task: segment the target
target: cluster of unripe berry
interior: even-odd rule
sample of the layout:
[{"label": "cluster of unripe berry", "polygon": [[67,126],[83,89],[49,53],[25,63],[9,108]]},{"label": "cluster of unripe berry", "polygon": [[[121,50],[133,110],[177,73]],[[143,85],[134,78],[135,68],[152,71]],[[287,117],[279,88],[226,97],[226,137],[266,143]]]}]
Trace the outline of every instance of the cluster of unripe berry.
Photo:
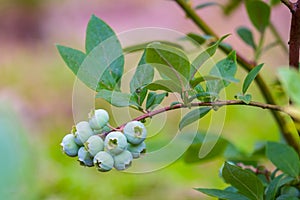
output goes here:
[{"label": "cluster of unripe berry", "polygon": [[90,112],[89,121],[84,121],[80,122],[73,127],[70,134],[67,134],[63,139],[61,143],[63,150],[68,156],[73,157],[78,156],[78,160],[80,164],[89,167],[96,166],[99,171],[105,172],[111,170],[113,167],[118,170],[124,170],[130,166],[133,159],[135,158],[139,158],[141,154],[145,153],[146,145],[144,141],[147,135],[146,127],[140,121],[131,121],[125,125],[122,131],[114,131],[108,127],[109,116],[107,112],[101,108],[91,113]]}]

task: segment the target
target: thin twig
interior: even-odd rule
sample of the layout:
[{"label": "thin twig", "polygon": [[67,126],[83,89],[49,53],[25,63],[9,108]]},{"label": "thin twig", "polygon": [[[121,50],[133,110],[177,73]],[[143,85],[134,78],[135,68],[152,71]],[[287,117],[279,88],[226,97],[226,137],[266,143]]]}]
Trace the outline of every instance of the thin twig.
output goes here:
[{"label": "thin twig", "polygon": [[[269,109],[275,111],[285,112],[285,110],[280,106],[276,105],[268,104],[252,101],[251,102],[247,104],[244,102],[240,100],[226,100],[224,101],[204,102],[198,102],[192,103],[189,105],[187,105],[180,103],[173,105],[167,106],[160,109],[149,112],[135,118],[131,121],[139,121],[147,119],[159,114],[162,113],[173,110],[185,108],[196,107],[220,107],[225,106],[240,105],[256,107],[264,109]],[[125,126],[128,123],[125,123],[116,128],[110,127],[113,131],[115,130],[122,131]],[[107,135],[109,132],[105,133],[101,135]]]}]

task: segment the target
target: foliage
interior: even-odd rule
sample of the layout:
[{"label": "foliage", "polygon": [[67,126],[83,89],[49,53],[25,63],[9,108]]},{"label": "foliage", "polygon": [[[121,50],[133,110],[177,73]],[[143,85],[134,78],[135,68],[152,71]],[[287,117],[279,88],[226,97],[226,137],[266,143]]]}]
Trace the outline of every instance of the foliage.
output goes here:
[{"label": "foliage", "polygon": [[[129,92],[121,91],[125,86],[121,85],[124,69],[124,60],[123,49],[117,36],[111,28],[103,21],[95,16],[92,16],[88,24],[85,43],[86,49],[85,53],[65,46],[57,45],[58,50],[66,64],[79,79],[88,87],[96,92],[96,98],[102,98],[114,107],[129,107],[141,112],[140,116],[134,119],[142,122],[146,119],[167,111],[177,109],[191,109],[182,119],[177,127],[180,131],[222,106],[236,105],[253,106],[284,112],[290,116],[295,125],[300,121],[298,109],[300,96],[300,76],[298,71],[283,68],[279,70],[279,78],[286,93],[286,97],[295,105],[293,112],[280,105],[253,102],[251,93],[247,93],[249,88],[254,81],[262,86],[260,72],[264,64],[246,64],[248,72],[242,84],[241,91],[236,93],[235,100],[229,98],[224,100],[221,99],[221,93],[233,83],[239,83],[236,74],[239,69],[237,64],[242,64],[240,55],[224,42],[228,35],[218,38],[214,33],[209,36],[196,33],[186,34],[196,46],[203,46],[212,41],[207,47],[192,60],[185,50],[161,41],[152,41],[141,49],[142,53],[139,62],[128,86]],[[225,182],[231,186],[223,190],[202,188],[195,189],[201,192],[220,199],[249,199],[253,200],[272,199],[297,199],[300,195],[300,177],[299,142],[299,136],[287,136],[283,133],[290,146],[284,143],[268,142],[261,148],[249,155],[240,151],[229,141],[219,136],[208,138],[208,133],[204,134],[196,134],[193,142],[184,155],[184,160],[188,163],[206,162],[211,159],[222,157],[227,160],[221,170],[221,175]],[[247,0],[243,2],[230,1],[227,5],[211,2],[198,5],[194,9],[201,9],[218,5],[225,13],[230,14],[240,5],[244,4],[250,21],[260,37],[256,42],[251,29],[246,27],[238,27],[237,33],[244,43],[253,49],[254,63],[257,63],[267,48],[264,44],[264,36],[271,23],[270,18],[272,7],[278,5],[278,1],[271,1],[270,4],[260,0]],[[202,70],[209,59],[213,58],[219,48],[226,52],[225,56],[219,60],[209,69],[207,74],[203,74]],[[209,139],[216,142],[206,157],[200,159],[198,154],[199,150]],[[168,106],[158,109],[156,107],[163,104],[164,100],[169,98],[170,94],[180,96],[179,101],[173,102]],[[259,165],[260,159],[265,157],[275,165],[276,169],[271,171]],[[99,137],[104,137],[112,131],[117,130],[123,131],[126,123],[110,130],[99,133]],[[178,0],[187,13],[192,17],[190,8],[186,1]],[[263,92],[270,92],[263,85]],[[202,24],[203,29],[210,30]]]}]

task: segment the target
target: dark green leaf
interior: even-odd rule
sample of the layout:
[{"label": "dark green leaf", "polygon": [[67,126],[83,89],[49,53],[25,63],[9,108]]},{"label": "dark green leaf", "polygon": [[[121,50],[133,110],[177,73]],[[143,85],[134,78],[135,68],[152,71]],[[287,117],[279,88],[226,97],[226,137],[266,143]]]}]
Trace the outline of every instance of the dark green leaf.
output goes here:
[{"label": "dark green leaf", "polygon": [[176,83],[180,83],[181,87],[186,87],[190,72],[190,64],[188,59],[184,52],[181,50],[168,45],[157,43],[153,43],[149,45],[148,46],[146,50],[146,61],[157,69],[159,73],[168,78]]},{"label": "dark green leaf", "polygon": [[245,2],[247,12],[250,19],[255,28],[262,33],[264,32],[266,28],[269,24],[270,18],[270,11],[271,13],[270,7],[268,4],[260,0],[246,0],[246,4]]},{"label": "dark green leaf", "polygon": [[207,81],[206,86],[207,86],[207,90],[208,92],[212,92],[219,93],[223,88],[227,87],[230,83],[229,81],[226,81],[226,79],[234,80],[235,79],[234,77],[236,73],[237,70],[236,55],[235,51],[232,51],[226,58],[218,62],[211,70],[209,74],[210,75],[218,77],[220,77],[220,79],[225,79],[223,80],[215,80]]},{"label": "dark green leaf", "polygon": [[114,106],[119,107],[126,107],[130,105],[135,105],[135,103],[131,101],[131,96],[130,94],[122,93],[117,91],[113,91],[102,89],[104,90],[101,90],[97,93],[96,98],[102,98]]},{"label": "dark green leaf", "polygon": [[196,11],[198,9],[201,9],[212,6],[218,6],[222,7],[222,5],[216,2],[208,2],[200,4],[195,7]]},{"label": "dark green leaf", "polygon": [[160,104],[167,95],[169,93],[165,93],[157,94],[154,92],[149,92],[148,95],[146,103],[146,109],[149,110],[153,110],[156,106]]},{"label": "dark green leaf", "polygon": [[75,75],[77,74],[79,67],[80,69],[81,64],[85,58],[85,54],[83,52],[79,51],[78,50],[63,46],[59,45],[57,45],[57,48],[60,54],[64,61],[67,65],[72,71]]},{"label": "dark green leaf", "polygon": [[295,70],[290,69],[286,68],[281,68],[279,71],[279,78],[285,90],[293,102],[299,105],[300,105],[300,73]]},{"label": "dark green leaf", "polygon": [[238,94],[237,96],[236,94],[236,98],[243,101],[244,103],[249,104],[250,103],[252,99],[252,95],[251,94],[247,94],[243,95]]},{"label": "dark green leaf", "polygon": [[249,200],[248,198],[240,194],[233,192],[223,190],[215,189],[196,188],[196,190],[213,197],[216,197],[220,199],[229,200]]},{"label": "dark green leaf", "polygon": [[290,177],[286,177],[285,174],[282,174],[273,179],[269,185],[266,189],[266,200],[271,200],[275,199],[276,194],[279,188],[284,185],[294,180],[294,178]]},{"label": "dark green leaf", "polygon": [[222,172],[222,175],[226,182],[230,184],[239,190],[239,194],[240,193],[245,196],[252,200],[263,200],[264,191],[264,187],[262,183],[258,177],[252,172],[248,170],[244,170],[239,167],[232,165],[228,164],[230,163],[225,162]]},{"label": "dark green leaf", "polygon": [[188,39],[191,38],[192,42],[196,43],[197,44],[202,45],[207,39],[208,38],[201,35],[193,33],[188,33],[187,35]]},{"label": "dark green leaf", "polygon": [[179,125],[179,129],[181,130],[186,126],[200,119],[206,115],[211,109],[210,107],[200,107],[202,108],[198,108],[193,110],[185,115],[181,120]]},{"label": "dark green leaf", "polygon": [[256,48],[256,44],[255,44],[252,32],[246,27],[240,27],[237,29],[237,33],[239,36],[244,42],[255,50]]},{"label": "dark green leaf", "polygon": [[135,92],[136,90],[141,88],[147,85],[152,82],[154,75],[154,71],[153,67],[145,62],[145,53],[144,53],[137,67],[134,75],[130,83],[130,89],[131,93]]},{"label": "dark green leaf", "polygon": [[163,90],[169,92],[176,92],[180,93],[182,92],[181,89],[180,85],[177,84],[179,83],[174,83],[174,81],[170,80],[157,80],[152,83],[148,84],[146,87],[147,89],[156,91],[157,90]]},{"label": "dark green leaf", "polygon": [[282,194],[284,195],[280,195],[280,196],[275,199],[277,200],[299,200],[299,198],[288,194]]},{"label": "dark green leaf", "polygon": [[220,44],[225,38],[229,36],[230,35],[226,35],[222,37],[216,42],[211,46],[206,49],[206,50],[202,52],[196,57],[192,63],[191,68],[190,75],[191,79],[193,79],[195,75],[201,66],[210,58],[214,55]]},{"label": "dark green leaf", "polygon": [[110,27],[97,17],[92,16],[89,22],[87,30],[86,41],[86,48],[87,54],[86,58],[83,62],[79,71],[77,75],[84,83],[92,89],[98,91],[102,89],[113,90],[119,90],[120,86],[121,77],[123,73],[124,65],[124,58],[121,45],[117,37]]},{"label": "dark green leaf", "polygon": [[266,151],[266,155],[271,161],[275,166],[285,173],[293,177],[295,177],[299,176],[300,172],[300,162],[299,157],[296,152],[293,148],[285,144],[278,143],[274,142],[268,142],[267,144]]},{"label": "dark green leaf", "polygon": [[[189,147],[185,152],[184,155],[184,160],[186,163],[190,163],[201,162],[213,159],[223,155],[223,154],[229,143],[228,141],[221,137],[215,135],[209,134],[210,135],[202,134],[198,133],[195,137],[192,144]],[[199,152],[204,142],[210,144],[214,145],[210,152],[203,158],[199,158]]]},{"label": "dark green leaf", "polygon": [[258,65],[251,70],[246,77],[243,83],[243,86],[242,91],[244,95],[248,89],[250,85],[256,77],[263,66],[265,64],[260,64]]},{"label": "dark green leaf", "polygon": [[229,0],[223,7],[224,13],[225,15],[229,15],[233,13],[243,2],[244,1],[238,0]]}]

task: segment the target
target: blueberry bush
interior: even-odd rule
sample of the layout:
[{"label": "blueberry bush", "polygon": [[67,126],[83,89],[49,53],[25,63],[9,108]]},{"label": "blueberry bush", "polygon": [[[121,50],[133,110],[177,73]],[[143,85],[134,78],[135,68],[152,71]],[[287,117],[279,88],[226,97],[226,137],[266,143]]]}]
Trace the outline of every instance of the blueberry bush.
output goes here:
[{"label": "blueberry bush", "polygon": [[[100,172],[107,172],[114,168],[118,170],[125,170],[135,164],[132,160],[147,157],[146,149],[147,137],[146,123],[156,116],[169,111],[183,109],[188,110],[177,125],[181,134],[186,134],[184,130],[202,118],[227,106],[240,106],[241,111],[247,107],[255,107],[270,110],[279,128],[282,139],[280,142],[264,141],[257,146],[250,155],[240,151],[231,143],[221,136],[215,136],[209,150],[204,156],[200,156],[199,149],[208,143],[209,133],[196,132],[190,145],[182,155],[186,163],[197,163],[221,157],[227,160],[220,168],[220,175],[229,186],[224,189],[194,188],[204,194],[221,199],[240,199],[263,200],[300,199],[300,83],[299,60],[300,34],[300,10],[298,6],[300,1],[292,2],[288,0],[277,1],[247,0],[242,1],[230,0],[224,5],[217,2],[208,2],[197,5],[192,1],[184,0],[174,0],[190,20],[200,29],[201,33],[186,33],[185,37],[177,40],[184,40],[197,48],[195,57],[190,56],[190,52],[178,43],[165,41],[152,41],[132,47],[122,47],[118,36],[104,21],[93,15],[87,26],[85,44],[85,52],[57,44],[58,51],[67,65],[81,82],[96,93],[94,97],[103,99],[113,106],[137,110],[139,115],[125,123],[114,127],[109,123],[110,117],[107,111],[101,108],[97,108],[91,111],[86,121],[78,122],[62,140],[61,145],[65,154],[71,157],[76,157],[81,165],[89,167],[95,166]],[[235,31],[241,40],[253,50],[253,55],[244,57],[226,41],[230,34],[220,37],[206,21],[201,18],[197,11],[209,6],[219,6],[225,15],[230,15],[242,6],[245,7],[253,27],[235,27]],[[260,72],[264,66],[262,55],[273,46],[280,46],[289,56],[289,67],[280,67],[276,73],[281,94],[280,98],[276,89],[269,86]],[[271,11],[277,6],[286,6],[291,14],[290,41],[283,41],[270,19]],[[132,52],[140,52],[139,62],[128,86],[123,84],[125,55]],[[255,96],[249,92],[249,88],[254,81],[260,90],[265,102],[254,101]],[[241,90],[232,96],[224,96],[225,89],[234,84],[240,85]],[[236,73],[240,70],[244,70],[248,73],[242,80],[236,79]],[[268,30],[276,40],[266,45],[266,34]],[[223,52],[223,59],[215,58],[218,51]],[[261,165],[266,158],[272,165]],[[171,103],[166,106],[162,104],[169,99]],[[173,101],[174,94],[178,99]],[[254,32],[258,35],[256,39]],[[211,64],[212,59],[216,60]]]}]

